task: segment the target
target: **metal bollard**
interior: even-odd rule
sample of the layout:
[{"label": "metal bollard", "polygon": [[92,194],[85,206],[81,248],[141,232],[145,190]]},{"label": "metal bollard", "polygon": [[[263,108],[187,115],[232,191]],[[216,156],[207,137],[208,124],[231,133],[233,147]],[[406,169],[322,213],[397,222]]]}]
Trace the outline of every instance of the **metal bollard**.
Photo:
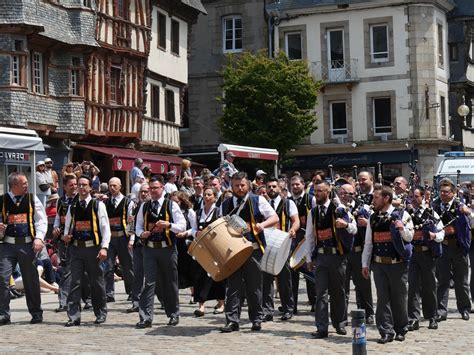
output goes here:
[{"label": "metal bollard", "polygon": [[365,310],[361,309],[351,311],[351,316],[352,320],[351,321],[353,334],[352,341],[352,353],[356,355],[366,355],[367,353],[366,345],[367,341],[366,336],[365,313]]}]

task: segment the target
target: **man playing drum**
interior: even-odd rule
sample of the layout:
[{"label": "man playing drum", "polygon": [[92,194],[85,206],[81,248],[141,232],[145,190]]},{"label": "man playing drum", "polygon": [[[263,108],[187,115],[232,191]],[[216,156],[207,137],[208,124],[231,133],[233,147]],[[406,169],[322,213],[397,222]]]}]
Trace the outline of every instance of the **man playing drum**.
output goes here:
[{"label": "man playing drum", "polygon": [[[296,237],[296,232],[300,227],[298,212],[296,205],[292,200],[280,197],[281,191],[277,178],[270,178],[267,184],[267,192],[270,199],[269,202],[271,206],[276,212],[280,219],[279,228],[283,231],[288,232],[290,238]],[[282,305],[282,313],[281,320],[285,321],[292,318],[294,306],[294,301],[292,291],[292,281],[289,267],[286,262],[282,270],[277,276],[279,292]],[[269,273],[263,272],[263,306],[264,316],[263,321],[269,321],[273,320],[274,305],[273,298],[274,291],[273,282],[275,276]]]},{"label": "man playing drum", "polygon": [[248,305],[249,317],[252,322],[252,331],[259,331],[261,328],[261,324],[263,316],[262,303],[262,274],[260,266],[260,262],[266,245],[263,230],[278,223],[279,219],[276,213],[262,196],[256,196],[249,193],[250,189],[250,182],[245,172],[238,172],[232,176],[232,187],[233,197],[225,200],[221,206],[220,215],[238,215],[247,223],[249,232],[244,235],[253,245],[254,249],[252,254],[248,260],[234,273],[227,278],[227,285],[225,311],[227,323],[225,326],[220,328],[221,332],[227,333],[239,330],[241,293],[245,285],[246,294],[248,301]]}]

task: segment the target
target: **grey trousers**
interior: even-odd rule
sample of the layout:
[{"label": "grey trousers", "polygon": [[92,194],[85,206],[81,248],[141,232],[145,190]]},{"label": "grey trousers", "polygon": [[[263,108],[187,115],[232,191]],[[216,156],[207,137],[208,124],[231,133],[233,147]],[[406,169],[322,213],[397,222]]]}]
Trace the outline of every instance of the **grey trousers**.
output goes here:
[{"label": "grey trousers", "polygon": [[469,252],[470,270],[471,268],[470,281],[470,292],[471,300],[474,301],[474,241],[471,241],[471,247]]},{"label": "grey trousers", "polygon": [[462,253],[462,249],[457,246],[449,246],[443,245],[443,256],[439,258],[436,263],[436,276],[438,280],[437,299],[438,297],[438,316],[447,316],[448,306],[450,275],[451,269],[453,273],[455,293],[456,297],[457,308],[460,313],[471,310],[471,303],[469,297],[468,270],[468,256],[464,256]]},{"label": "grey trousers", "polygon": [[273,315],[274,309],[274,278],[276,277],[278,285],[278,289],[283,310],[284,313],[293,313],[294,305],[292,289],[292,282],[290,270],[288,263],[285,263],[284,267],[277,276],[263,272],[262,273],[263,280],[262,291],[262,303],[264,315]]},{"label": "grey trousers", "polygon": [[346,301],[346,310],[344,318],[347,321],[348,306],[349,300],[350,282],[351,276],[355,287],[357,307],[365,310],[366,317],[373,316],[374,312],[371,282],[371,278],[367,279],[364,278],[361,271],[362,267],[362,252],[352,252],[347,255],[346,279],[345,283]]},{"label": "grey trousers", "polygon": [[408,330],[407,328],[408,324],[407,297],[408,293],[407,285],[408,279],[408,266],[404,263],[386,265],[373,262],[372,267],[376,289],[377,298],[376,315],[376,324],[380,334],[385,335],[406,334]]},{"label": "grey trousers", "polygon": [[238,323],[240,321],[241,309],[241,301],[244,289],[247,298],[249,318],[251,322],[261,322],[263,317],[262,300],[262,274],[260,266],[260,262],[262,255],[261,250],[254,250],[249,259],[235,272],[227,278],[226,300],[225,309],[227,323],[232,322]]},{"label": "grey trousers", "polygon": [[75,321],[81,319],[81,309],[80,304],[82,292],[81,284],[86,271],[89,278],[93,309],[96,317],[107,315],[106,299],[105,292],[105,285],[103,271],[99,264],[97,257],[101,246],[84,248],[86,247],[69,246],[71,254],[70,258],[71,264],[71,281],[70,290],[67,299],[67,310],[68,316],[71,321]]},{"label": "grey trousers", "polygon": [[[67,298],[69,293],[71,281],[70,252],[70,248],[65,246],[64,242],[60,241],[58,244],[58,255],[61,260],[61,269],[59,283],[58,281],[59,290],[58,294],[59,306],[63,307],[67,307]],[[88,278],[85,272],[81,281],[81,291],[82,299],[85,304],[90,303],[90,287]]]},{"label": "grey trousers", "polygon": [[178,270],[177,271],[178,255],[176,245],[164,248],[150,248],[145,245],[143,252],[143,259],[145,283],[142,293],[139,300],[139,316],[141,321],[153,321],[154,299],[156,283],[158,278],[163,299],[165,311],[168,317],[179,317]]},{"label": "grey trousers", "polygon": [[408,314],[409,320],[414,321],[419,320],[421,312],[420,303],[420,295],[421,295],[423,314],[424,319],[428,319],[435,318],[437,313],[437,300],[436,279],[435,275],[436,265],[435,260],[429,251],[424,251],[422,252],[414,252],[409,266],[408,277]]},{"label": "grey trousers", "polygon": [[114,273],[115,260],[118,255],[120,264],[122,268],[123,277],[126,293],[130,294],[132,290],[133,286],[134,273],[133,268],[133,261],[132,256],[128,249],[128,244],[129,240],[125,237],[112,237],[109,245],[108,254],[107,266],[105,274],[106,288],[106,293],[107,297],[114,297],[115,288]]},{"label": "grey trousers", "polygon": [[139,300],[142,293],[144,282],[144,269],[143,254],[144,246],[135,246],[133,252],[133,267],[134,275],[131,294],[132,298],[132,305],[138,307],[139,305]]},{"label": "grey trousers", "polygon": [[10,302],[9,283],[12,272],[16,267],[17,263],[19,264],[24,286],[26,299],[28,310],[32,316],[42,317],[41,298],[40,292],[39,277],[34,260],[35,256],[32,247],[32,243],[22,244],[12,244],[2,243],[0,247],[0,319],[10,319]]},{"label": "grey trousers", "polygon": [[328,333],[329,321],[329,297],[330,299],[330,310],[331,320],[333,327],[338,328],[344,326],[344,317],[346,305],[345,296],[345,276],[347,260],[345,256],[337,255],[318,254],[315,261],[315,288],[316,292],[315,309],[315,324],[318,331],[324,332]]}]

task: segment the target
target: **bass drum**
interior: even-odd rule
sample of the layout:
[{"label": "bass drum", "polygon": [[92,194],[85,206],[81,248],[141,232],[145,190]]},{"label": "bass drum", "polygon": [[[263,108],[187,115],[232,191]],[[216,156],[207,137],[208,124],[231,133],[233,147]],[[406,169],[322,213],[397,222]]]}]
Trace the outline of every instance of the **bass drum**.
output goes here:
[{"label": "bass drum", "polygon": [[219,218],[203,230],[199,237],[194,240],[189,246],[188,253],[195,258],[200,265],[204,268],[214,281],[222,281],[239,269],[247,260],[253,252],[253,247],[251,243],[239,233],[238,234],[235,227],[228,224],[228,218]]},{"label": "bass drum", "polygon": [[290,250],[291,244],[291,240],[288,233],[275,228],[264,229],[266,244],[265,252],[262,258],[260,263],[262,271],[274,275],[278,275],[281,271],[285,264],[288,258]]},{"label": "bass drum", "polygon": [[299,269],[306,261],[306,251],[304,248],[305,237],[298,244],[292,254],[290,258],[290,263],[289,261],[290,268],[294,269],[295,270]]}]

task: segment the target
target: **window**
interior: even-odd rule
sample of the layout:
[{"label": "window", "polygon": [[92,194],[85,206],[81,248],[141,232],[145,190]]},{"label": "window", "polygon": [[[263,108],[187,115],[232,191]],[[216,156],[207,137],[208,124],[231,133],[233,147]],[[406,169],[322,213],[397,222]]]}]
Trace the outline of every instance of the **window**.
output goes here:
[{"label": "window", "polygon": [[32,57],[32,91],[39,94],[44,94],[44,74],[43,53],[33,52]]},{"label": "window", "polygon": [[441,69],[444,65],[444,57],[443,53],[444,49],[443,40],[443,28],[442,24],[438,24],[437,26],[438,44],[438,67],[441,67]]},{"label": "window", "polygon": [[446,99],[444,96],[440,96],[440,107],[441,121],[442,135],[445,136],[447,135],[447,127],[448,125],[446,111]]},{"label": "window", "polygon": [[374,134],[391,133],[391,98],[373,98],[374,128]]},{"label": "window", "polygon": [[385,62],[389,60],[388,33],[388,26],[385,24],[374,25],[370,26],[370,30],[371,42],[370,40],[371,48],[371,61],[374,63],[381,62]]},{"label": "window", "polygon": [[92,7],[91,0],[83,0],[83,6],[86,7],[90,8]]},{"label": "window", "polygon": [[238,52],[242,51],[242,20],[240,16],[235,16],[229,17],[224,18],[223,23],[223,39],[224,43],[223,44],[224,52]]},{"label": "window", "polygon": [[119,104],[123,103],[122,102],[122,93],[121,72],[121,68],[119,67],[112,67],[111,69],[110,80],[110,101]]},{"label": "window", "polygon": [[175,106],[174,95],[174,91],[170,90],[165,90],[165,104],[166,120],[170,122],[175,122]]},{"label": "window", "polygon": [[151,117],[158,118],[160,117],[160,87],[156,85],[151,85]]},{"label": "window", "polygon": [[455,62],[458,61],[459,58],[458,53],[458,45],[457,43],[453,43],[449,45],[449,52],[450,60],[451,62]]},{"label": "window", "polygon": [[70,91],[71,95],[77,96],[81,95],[81,70],[80,65],[81,67],[81,62],[80,58],[76,57],[72,57],[71,61],[72,63],[71,74],[70,87]]},{"label": "window", "polygon": [[330,102],[330,122],[331,128],[330,126],[332,136],[347,136],[347,128],[346,105],[346,101],[340,102]]},{"label": "window", "polygon": [[179,22],[175,20],[171,20],[171,52],[177,55],[179,55],[179,26]]},{"label": "window", "polygon": [[127,0],[116,0],[116,4],[115,2],[116,8],[116,16],[122,18],[128,18],[128,6]]},{"label": "window", "polygon": [[157,14],[157,30],[158,34],[157,38],[158,44],[157,42],[158,48],[165,49],[166,49],[166,15],[163,14],[159,12]]},{"label": "window", "polygon": [[300,60],[303,58],[302,55],[302,39],[301,32],[294,32],[290,33],[286,33],[285,36],[285,43],[286,51],[287,55],[290,60]]}]

